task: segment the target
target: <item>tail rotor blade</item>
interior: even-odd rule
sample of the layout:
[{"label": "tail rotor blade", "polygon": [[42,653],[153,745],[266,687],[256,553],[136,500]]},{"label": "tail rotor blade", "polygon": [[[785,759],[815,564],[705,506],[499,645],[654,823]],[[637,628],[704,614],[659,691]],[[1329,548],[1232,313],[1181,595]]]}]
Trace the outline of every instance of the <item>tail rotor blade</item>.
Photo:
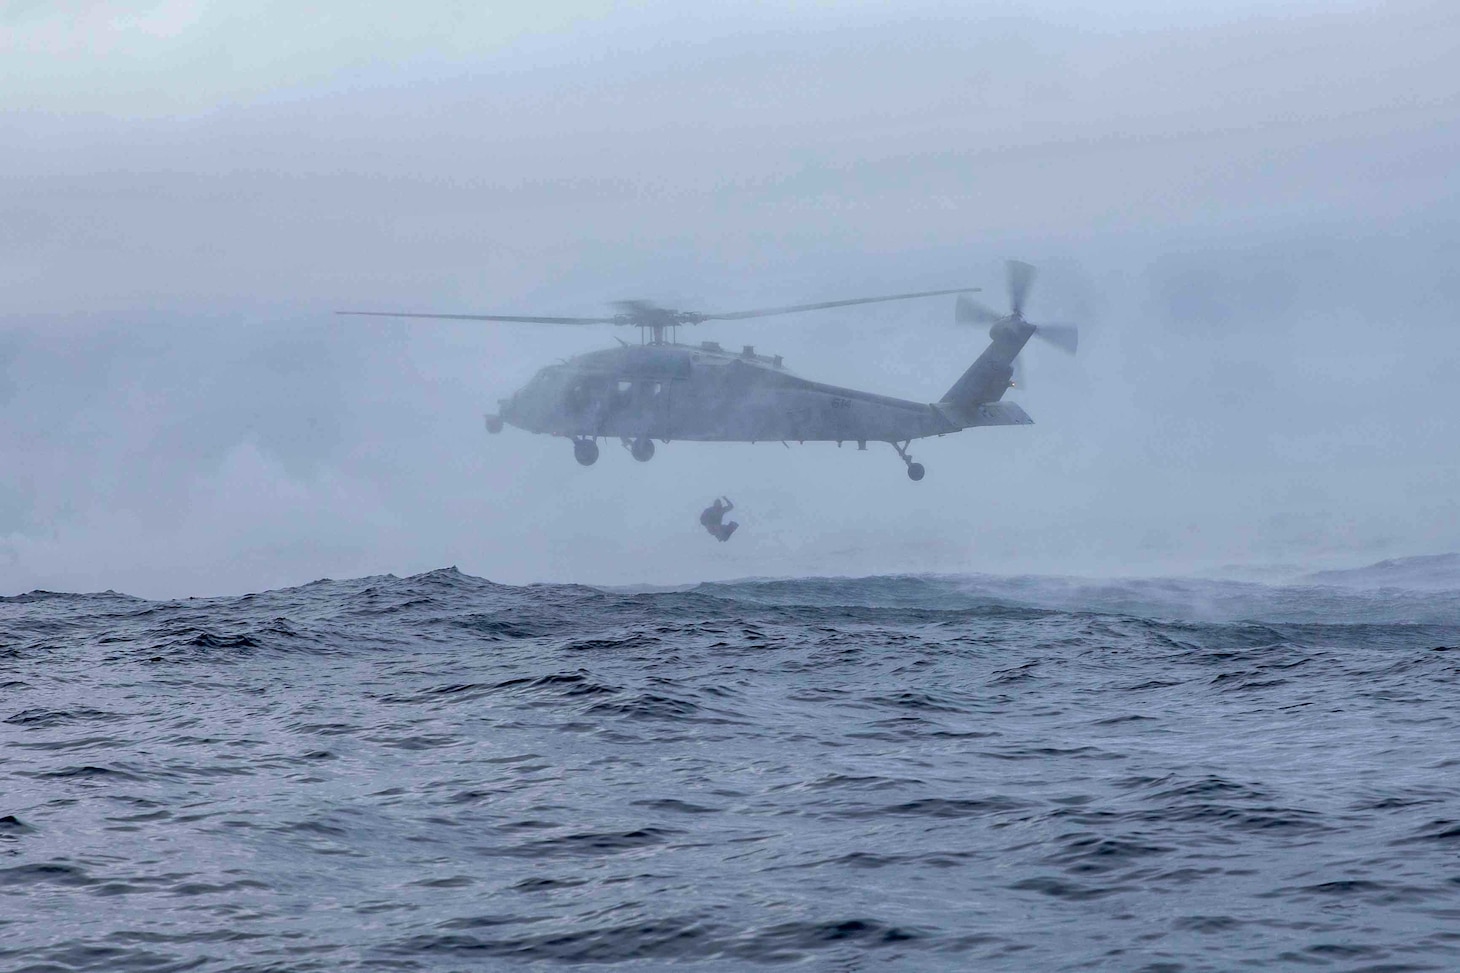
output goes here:
[{"label": "tail rotor blade", "polygon": [[1058,348],[1070,354],[1076,354],[1078,342],[1078,328],[1072,325],[1062,324],[1053,324],[1049,325],[1037,325],[1035,335]]},{"label": "tail rotor blade", "polygon": [[1035,274],[1035,268],[1031,265],[1020,261],[1010,260],[1007,264],[1007,275],[1011,306],[1014,316],[1022,317],[1023,307]]},{"label": "tail rotor blade", "polygon": [[955,319],[958,323],[969,324],[991,324],[1003,319],[1004,316],[981,304],[964,296],[959,296],[955,304]]}]

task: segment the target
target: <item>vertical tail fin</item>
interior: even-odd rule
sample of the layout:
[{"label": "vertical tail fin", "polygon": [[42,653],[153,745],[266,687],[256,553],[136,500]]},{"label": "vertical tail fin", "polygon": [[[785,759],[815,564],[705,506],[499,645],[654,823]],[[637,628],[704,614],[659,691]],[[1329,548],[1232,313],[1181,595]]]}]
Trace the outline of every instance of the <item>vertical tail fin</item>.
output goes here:
[{"label": "vertical tail fin", "polygon": [[1000,400],[1009,387],[1013,371],[1013,362],[1036,329],[1026,323],[1007,320],[998,323],[991,330],[992,343],[942,397],[941,401],[964,409]]},{"label": "vertical tail fin", "polygon": [[1078,340],[1077,329],[1070,325],[1056,324],[1036,326],[1028,323],[1023,316],[1023,308],[1035,275],[1035,267],[1018,261],[1008,261],[1007,278],[1011,313],[1003,315],[966,297],[960,297],[955,305],[955,321],[966,324],[990,324],[991,344],[944,396],[941,403],[966,413],[978,406],[998,402],[1010,386],[1015,360],[1031,336],[1038,336],[1069,354],[1075,354]]}]

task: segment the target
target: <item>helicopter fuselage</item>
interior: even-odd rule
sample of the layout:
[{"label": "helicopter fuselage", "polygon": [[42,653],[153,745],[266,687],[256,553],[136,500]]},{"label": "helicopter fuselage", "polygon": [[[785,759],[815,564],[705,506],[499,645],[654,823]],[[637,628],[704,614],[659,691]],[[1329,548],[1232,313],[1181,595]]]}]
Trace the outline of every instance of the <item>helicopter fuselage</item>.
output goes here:
[{"label": "helicopter fuselage", "polygon": [[629,440],[758,442],[875,441],[895,443],[958,431],[968,423],[938,405],[899,399],[807,380],[786,370],[778,357],[758,355],[749,347],[738,353],[725,351],[712,341],[696,346],[664,343],[597,350],[542,369],[525,387],[501,403],[501,420],[527,431],[585,439],[604,437]]}]

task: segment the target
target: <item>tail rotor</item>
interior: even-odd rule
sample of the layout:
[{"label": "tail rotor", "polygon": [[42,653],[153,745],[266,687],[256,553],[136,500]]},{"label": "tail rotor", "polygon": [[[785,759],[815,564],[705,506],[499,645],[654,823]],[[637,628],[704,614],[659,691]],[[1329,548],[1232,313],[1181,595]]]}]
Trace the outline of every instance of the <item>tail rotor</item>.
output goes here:
[{"label": "tail rotor", "polygon": [[955,320],[962,324],[985,324],[997,329],[1000,325],[1030,328],[1033,335],[1069,354],[1074,354],[1078,346],[1078,327],[1068,324],[1031,324],[1024,319],[1023,310],[1036,273],[1032,265],[1011,259],[1006,265],[1007,283],[1011,312],[1004,315],[966,296],[960,296],[955,303]]}]

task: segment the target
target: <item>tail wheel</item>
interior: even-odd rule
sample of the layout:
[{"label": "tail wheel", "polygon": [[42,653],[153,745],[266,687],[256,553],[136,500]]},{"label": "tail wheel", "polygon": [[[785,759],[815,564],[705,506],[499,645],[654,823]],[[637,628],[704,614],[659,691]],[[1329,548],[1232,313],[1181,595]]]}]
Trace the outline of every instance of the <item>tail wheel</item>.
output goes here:
[{"label": "tail wheel", "polygon": [[583,466],[591,466],[596,462],[599,456],[599,448],[596,442],[590,439],[580,439],[574,441],[574,455],[577,462]]},{"label": "tail wheel", "polygon": [[908,477],[914,481],[919,481],[925,476],[925,470],[922,464],[913,461],[907,450],[910,440],[902,443],[894,441],[890,443],[906,465]]}]

